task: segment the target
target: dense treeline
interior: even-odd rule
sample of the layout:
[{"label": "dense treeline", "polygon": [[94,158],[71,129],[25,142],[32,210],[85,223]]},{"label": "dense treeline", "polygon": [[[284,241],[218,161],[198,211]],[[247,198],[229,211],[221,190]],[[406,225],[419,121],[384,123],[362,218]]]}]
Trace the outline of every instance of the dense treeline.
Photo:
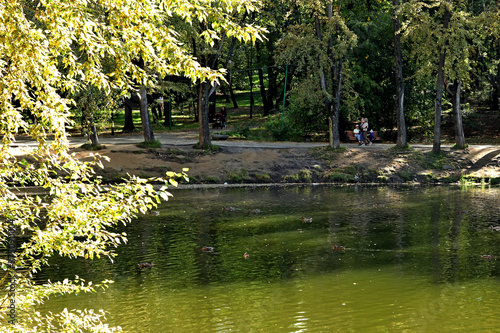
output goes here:
[{"label": "dense treeline", "polygon": [[[442,120],[452,124],[457,148],[466,146],[463,128],[463,112],[469,115],[486,110],[499,110],[500,78],[499,3],[493,0],[430,0],[426,1],[374,0],[361,1],[347,0],[323,0],[319,1],[289,0],[280,1],[260,0],[260,11],[244,12],[232,18],[242,26],[266,28],[262,38],[253,38],[251,45],[230,35],[219,38],[208,38],[221,23],[216,21],[186,23],[175,18],[168,22],[182,32],[178,37],[186,51],[204,67],[224,72],[224,79],[200,82],[182,81],[182,75],[159,76],[152,67],[144,70],[159,77],[157,81],[128,90],[128,96],[139,95],[145,140],[154,140],[146,101],[146,87],[151,97],[156,93],[168,95],[179,103],[193,105],[200,124],[200,146],[210,146],[209,122],[215,113],[215,105],[225,103],[228,108],[239,108],[236,91],[250,91],[250,118],[254,112],[255,101],[258,93],[259,111],[265,117],[283,111],[283,117],[270,117],[266,126],[277,139],[291,138],[310,133],[327,132],[332,148],[338,148],[346,130],[362,117],[366,117],[385,139],[403,147],[412,139],[433,138],[435,153],[440,151]],[[132,114],[128,106],[125,131],[133,129]],[[81,107],[89,125],[94,124],[91,113],[85,107]],[[157,104],[154,97],[149,104]]]},{"label": "dense treeline", "polygon": [[[287,90],[285,119],[277,135],[330,131],[331,147],[338,147],[345,129],[349,129],[361,117],[368,117],[375,127],[383,131],[386,139],[397,141],[399,146],[407,145],[406,130],[409,137],[422,136],[434,137],[434,152],[439,152],[442,115],[454,123],[455,143],[459,148],[465,145],[462,122],[463,107],[469,113],[487,109],[498,110],[500,81],[498,24],[500,9],[497,1],[434,0],[430,1],[292,1],[275,2],[263,0],[260,12],[243,19],[267,28],[266,39],[255,44],[235,47],[228,42],[222,48],[220,65],[229,64],[227,82],[224,86],[224,92],[234,90],[236,85],[248,84],[248,69],[253,68],[259,78],[258,87],[252,89],[261,94],[263,115],[281,109],[282,93]],[[286,75],[288,87],[283,89]],[[234,99],[231,106],[238,107]]]}]

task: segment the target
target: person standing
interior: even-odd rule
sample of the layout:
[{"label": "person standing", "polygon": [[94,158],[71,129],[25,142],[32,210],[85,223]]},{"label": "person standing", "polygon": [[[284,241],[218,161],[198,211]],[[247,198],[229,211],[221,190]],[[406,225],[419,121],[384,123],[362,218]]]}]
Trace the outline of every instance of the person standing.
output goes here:
[{"label": "person standing", "polygon": [[363,139],[364,145],[368,145],[368,146],[372,145],[372,142],[370,138],[370,132],[371,126],[369,125],[368,118],[364,118],[362,129],[363,135]]},{"label": "person standing", "polygon": [[359,138],[360,142],[359,143],[360,146],[364,146],[364,134],[363,129],[364,123],[364,119],[362,116],[359,126],[360,130],[359,134]]}]

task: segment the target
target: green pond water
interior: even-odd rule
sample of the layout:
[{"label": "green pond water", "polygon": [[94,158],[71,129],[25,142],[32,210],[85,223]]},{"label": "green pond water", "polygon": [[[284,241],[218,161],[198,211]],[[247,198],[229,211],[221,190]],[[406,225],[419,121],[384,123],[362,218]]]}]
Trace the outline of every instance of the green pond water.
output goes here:
[{"label": "green pond water", "polygon": [[[158,216],[144,215],[122,230],[128,233],[129,243],[116,249],[119,254],[113,264],[108,260],[87,261],[58,258],[38,277],[40,281],[79,277],[97,282],[108,278],[115,281],[109,289],[92,294],[50,298],[41,311],[90,308],[107,310],[108,324],[121,327],[126,332],[489,332],[500,331],[498,308],[500,300],[500,261],[481,259],[482,255],[500,255],[500,232],[492,231],[489,225],[500,225],[500,189],[468,188],[414,188],[410,189],[347,187],[297,187],[284,188],[173,190],[174,198],[160,207]],[[138,269],[139,262],[153,262],[153,268]],[[302,223],[301,216],[312,217],[312,223]],[[333,244],[345,247],[345,251],[334,251]],[[223,206],[234,207],[235,211],[222,211]],[[213,252],[201,251],[204,246],[213,247]],[[260,209],[260,214],[249,213],[249,209]]]}]

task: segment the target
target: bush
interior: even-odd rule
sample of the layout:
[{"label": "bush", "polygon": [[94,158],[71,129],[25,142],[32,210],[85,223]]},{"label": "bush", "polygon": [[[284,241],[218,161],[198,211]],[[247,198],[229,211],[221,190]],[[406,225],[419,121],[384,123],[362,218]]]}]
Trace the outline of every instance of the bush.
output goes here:
[{"label": "bush", "polygon": [[271,176],[268,174],[256,174],[255,177],[256,181],[259,182],[264,183],[268,183],[272,182]]},{"label": "bush", "polygon": [[287,116],[283,117],[280,115],[272,118],[264,125],[266,130],[269,131],[273,138],[280,141],[297,139],[301,135],[294,126],[294,125],[291,121]]},{"label": "bush", "polygon": [[228,181],[230,181],[234,183],[241,183],[245,181],[249,180],[249,176],[247,170],[243,169],[239,169],[241,170],[230,170],[226,171],[227,173]]}]

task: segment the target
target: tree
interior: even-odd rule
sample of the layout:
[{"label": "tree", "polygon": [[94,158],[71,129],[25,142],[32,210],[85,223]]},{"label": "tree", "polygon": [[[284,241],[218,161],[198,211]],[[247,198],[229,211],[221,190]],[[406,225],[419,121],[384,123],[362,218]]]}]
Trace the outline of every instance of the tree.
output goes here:
[{"label": "tree", "polygon": [[117,93],[113,91],[108,93],[88,84],[81,87],[77,93],[71,96],[71,98],[74,102],[74,106],[71,110],[75,117],[81,119],[81,123],[82,133],[87,135],[92,146],[98,146],[99,142],[98,133],[104,127],[110,125],[113,113],[117,110],[118,106],[119,97]]},{"label": "tree", "polygon": [[404,112],[404,88],[403,65],[401,46],[400,29],[400,19],[397,10],[399,6],[399,0],[393,0],[393,8],[394,40],[395,71],[396,92],[395,107],[396,105],[397,128],[398,132],[397,137],[397,146],[402,148],[406,146],[407,144],[406,126]]},{"label": "tree", "polygon": [[[229,18],[226,16],[220,16],[209,24],[200,24],[197,30],[197,34],[203,37],[196,40],[196,48],[199,49],[200,57],[207,68],[215,70],[219,68],[219,64],[223,48],[226,38],[219,39],[217,45],[215,39],[210,35],[215,31],[221,32],[220,27],[223,21]],[[200,83],[199,92],[199,103],[198,107],[199,125],[199,141],[198,145],[201,147],[210,147],[211,143],[209,125],[209,104],[216,91],[220,84],[220,80],[205,80]],[[257,39],[262,40],[260,33],[265,31],[253,27],[252,25],[246,25],[249,30],[246,34],[232,36],[242,42],[248,42],[255,43]],[[225,73],[227,70],[235,40],[231,43],[229,55],[226,59],[224,66],[220,70]],[[246,17],[245,13],[240,20],[237,16],[231,19],[238,20],[244,21]]]},{"label": "tree", "polygon": [[342,94],[342,86],[345,64],[344,57],[356,45],[357,37],[347,26],[342,18],[340,9],[341,1],[339,1],[335,12],[332,0],[327,2],[309,3],[304,5],[304,15],[310,15],[311,19],[302,24],[290,27],[287,36],[280,41],[279,48],[279,59],[282,64],[292,64],[295,68],[296,75],[302,75],[301,80],[308,80],[312,75],[323,92],[321,98],[324,102],[323,112],[319,115],[327,118],[329,129],[329,138],[330,148],[340,148],[339,123],[340,105]]},{"label": "tree", "polygon": [[[194,81],[216,82],[224,73],[203,66],[190,55],[190,50],[178,39],[179,33],[170,23],[174,18],[186,22],[218,22],[217,26],[204,32],[208,41],[225,34],[251,40],[260,32],[254,27],[241,27],[232,21],[233,13],[254,9],[255,0],[231,1],[187,0],[149,2],[147,6],[140,0],[119,1],[111,0],[68,0],[38,1],[36,8],[27,0],[5,1],[0,8],[0,72],[0,134],[3,139],[0,155],[2,162],[0,173],[0,246],[11,249],[11,257],[0,260],[0,285],[4,291],[7,282],[14,294],[0,293],[0,332],[17,331],[43,331],[55,328],[61,331],[94,331],[107,332],[115,330],[102,323],[102,313],[87,311],[79,312],[66,310],[51,316],[39,316],[34,306],[48,296],[62,293],[92,291],[96,286],[78,279],[35,285],[30,277],[44,266],[51,255],[57,253],[63,256],[91,258],[103,256],[114,257],[113,249],[127,239],[109,229],[119,223],[128,223],[138,214],[146,211],[169,197],[167,184],[177,184],[173,178],[183,174],[167,173],[165,178],[148,180],[132,177],[120,184],[104,187],[92,168],[100,166],[100,160],[85,162],[77,160],[70,152],[65,126],[70,124],[70,94],[79,93],[86,83],[109,94],[112,90],[129,91],[139,86],[153,86],[158,76],[183,75]],[[37,140],[39,146],[24,159],[17,156],[9,149],[16,136],[25,133]],[[23,195],[16,188],[25,185],[36,185],[46,190],[45,197]],[[143,59],[145,68],[154,68],[155,77],[136,65],[137,59]],[[36,121],[30,124],[21,116],[27,109]],[[107,57],[114,60],[111,69],[101,65]],[[11,313],[16,316],[11,325],[4,325]],[[153,181],[165,184],[158,189],[151,185]],[[14,244],[19,232],[26,236]],[[15,307],[14,312],[7,311],[12,303]]]},{"label": "tree", "polygon": [[404,34],[412,44],[412,55],[420,67],[417,74],[424,75],[431,73],[436,75],[436,84],[434,108],[434,124],[433,153],[439,154],[441,150],[441,123],[443,99],[443,94],[445,90],[445,82],[456,80],[455,89],[457,93],[454,95],[456,106],[453,110],[454,114],[456,134],[456,147],[465,147],[460,107],[460,91],[462,83],[469,75],[469,53],[471,36],[470,27],[470,16],[466,9],[464,1],[436,0],[425,2],[412,0],[401,6],[408,18],[403,27]]},{"label": "tree", "polygon": [[493,110],[499,110],[500,92],[500,28],[499,24],[500,8],[498,1],[483,1],[482,6],[473,6],[470,10],[475,21],[474,24],[477,28],[475,44],[476,48],[474,62],[475,75],[474,80],[474,87],[480,94],[476,95],[479,100],[487,98],[490,105]]}]

